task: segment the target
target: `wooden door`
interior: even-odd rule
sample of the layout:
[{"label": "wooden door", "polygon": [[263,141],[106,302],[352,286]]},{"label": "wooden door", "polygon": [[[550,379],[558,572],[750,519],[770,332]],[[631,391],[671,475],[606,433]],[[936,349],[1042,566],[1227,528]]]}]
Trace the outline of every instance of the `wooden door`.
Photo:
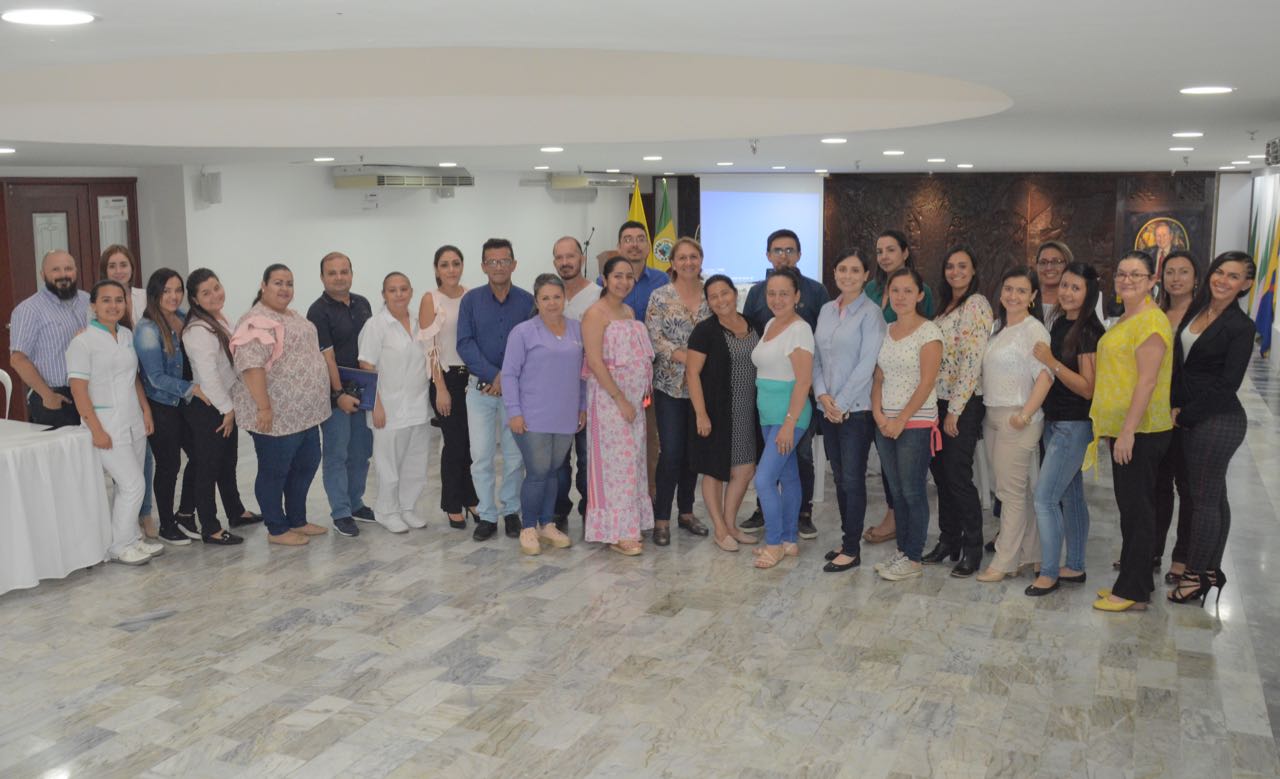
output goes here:
[{"label": "wooden door", "polygon": [[[13,308],[43,285],[40,264],[44,254],[52,249],[66,249],[76,258],[80,286],[87,290],[98,279],[99,251],[112,242],[127,243],[138,258],[136,213],[136,179],[74,180],[32,180],[12,179],[0,183],[0,314],[0,366],[14,378],[14,399],[24,398],[26,390],[11,369],[9,361],[9,327]],[[25,403],[10,402],[10,418],[25,419]],[[110,213],[100,213],[102,204],[120,204]],[[140,259],[135,265],[135,285],[140,278]]]}]

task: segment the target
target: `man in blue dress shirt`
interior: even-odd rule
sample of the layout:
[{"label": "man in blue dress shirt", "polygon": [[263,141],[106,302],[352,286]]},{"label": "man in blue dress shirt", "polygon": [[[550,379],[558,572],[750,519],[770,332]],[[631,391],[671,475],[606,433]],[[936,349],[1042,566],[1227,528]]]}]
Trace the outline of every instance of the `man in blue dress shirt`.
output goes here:
[{"label": "man in blue dress shirt", "polygon": [[[469,290],[463,297],[459,307],[456,349],[470,373],[466,396],[473,480],[477,494],[480,519],[473,533],[473,540],[484,541],[495,535],[499,509],[503,513],[506,535],[517,539],[520,533],[519,501],[523,472],[522,457],[508,426],[502,392],[500,373],[510,331],[533,314],[535,301],[530,293],[513,285],[511,278],[516,265],[511,241],[492,237],[483,244],[481,266],[489,281],[487,285]],[[504,469],[498,505],[495,501],[495,466],[496,442],[500,435]]]},{"label": "man in blue dress shirt", "polygon": [[[749,290],[742,314],[760,334],[772,315],[768,308],[765,292],[768,277],[781,268],[788,267],[796,271],[800,279],[800,300],[796,312],[815,330],[821,308],[831,299],[823,283],[800,274],[798,266],[801,255],[799,238],[793,230],[781,229],[769,234],[766,244],[766,256],[773,268],[766,272],[766,279],[753,285]],[[814,424],[809,427],[796,446],[796,450],[802,489],[802,503],[799,520],[799,536],[810,540],[818,535],[812,520],[812,504],[815,480],[812,445],[812,440],[818,425]],[[763,516],[757,504],[757,511],[739,527],[755,533],[763,528]]]}]

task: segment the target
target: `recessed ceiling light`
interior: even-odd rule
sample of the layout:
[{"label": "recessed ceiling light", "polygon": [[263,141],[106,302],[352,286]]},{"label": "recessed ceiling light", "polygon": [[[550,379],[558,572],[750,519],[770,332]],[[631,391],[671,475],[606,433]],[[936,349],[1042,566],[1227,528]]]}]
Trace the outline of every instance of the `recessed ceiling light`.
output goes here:
[{"label": "recessed ceiling light", "polygon": [[457,167],[457,162],[438,162],[438,167],[445,168],[452,168]]},{"label": "recessed ceiling light", "polygon": [[331,162],[335,161],[335,157],[316,157],[312,160],[318,163]]},{"label": "recessed ceiling light", "polygon": [[901,156],[905,154],[905,152],[901,150],[886,150],[881,153],[885,156]]},{"label": "recessed ceiling light", "polygon": [[670,171],[666,171],[661,175],[668,176],[672,176],[676,175],[675,173]]},{"label": "recessed ceiling light", "polygon": [[929,163],[946,163],[946,158],[934,157],[936,158],[928,158],[927,161]]},{"label": "recessed ceiling light", "polygon": [[1170,137],[1179,138],[1196,138],[1203,137],[1204,133],[1197,131],[1181,131],[1172,133]]},{"label": "recessed ceiling light", "polygon": [[975,166],[971,163],[960,163],[955,166],[960,169],[970,169]]},{"label": "recessed ceiling light", "polygon": [[1218,169],[1221,170],[1235,170],[1235,166],[1231,165],[1225,165],[1223,166],[1219,166]]},{"label": "recessed ceiling light", "polygon": [[611,174],[615,174],[620,173],[620,169],[616,168],[609,168],[611,169],[606,169],[605,172]]},{"label": "recessed ceiling light", "polygon": [[726,167],[733,166],[734,162],[723,161],[721,162],[717,162],[716,165],[722,167]]},{"label": "recessed ceiling light", "polygon": [[1176,146],[1172,147],[1169,147],[1169,151],[1174,152],[1187,152],[1194,151],[1194,147],[1186,146]]},{"label": "recessed ceiling light", "polygon": [[564,151],[563,147],[555,146],[546,146],[540,148],[540,151],[546,153],[558,153]]},{"label": "recessed ceiling light", "polygon": [[91,23],[96,19],[93,15],[82,11],[61,9],[21,9],[6,12],[0,16],[4,21],[19,24],[45,26],[71,26]]},{"label": "recessed ceiling light", "polygon": [[533,170],[542,171],[549,170],[550,166],[544,165],[537,165],[539,166],[534,166]]},{"label": "recessed ceiling light", "polygon": [[825,169],[815,169],[814,172],[816,174],[827,174],[829,170]]},{"label": "recessed ceiling light", "polygon": [[839,137],[829,137],[821,139],[821,143],[828,144],[843,144],[847,142],[847,138]]},{"label": "recessed ceiling light", "polygon": [[1253,164],[1247,160],[1237,160],[1231,162],[1231,165],[1248,165]]},{"label": "recessed ceiling light", "polygon": [[1224,86],[1194,86],[1180,89],[1180,93],[1187,95],[1214,95],[1230,93],[1234,91],[1234,87]]},{"label": "recessed ceiling light", "polygon": [[1252,155],[1248,155],[1248,159],[1252,160],[1261,159],[1265,159],[1265,154],[1254,154]]},{"label": "recessed ceiling light", "polygon": [[771,167],[772,170],[785,170],[787,166],[783,165],[776,165]]},{"label": "recessed ceiling light", "polygon": [[0,147],[0,155],[14,154],[16,151],[16,149],[9,147]]},{"label": "recessed ceiling light", "polygon": [[663,157],[659,155],[650,155],[642,157],[643,161],[662,161]]}]

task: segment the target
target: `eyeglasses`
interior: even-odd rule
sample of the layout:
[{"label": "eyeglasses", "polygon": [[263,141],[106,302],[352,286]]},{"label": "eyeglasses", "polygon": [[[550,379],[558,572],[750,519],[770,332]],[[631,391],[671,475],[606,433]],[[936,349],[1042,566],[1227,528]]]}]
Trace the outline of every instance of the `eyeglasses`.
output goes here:
[{"label": "eyeglasses", "polygon": [[490,258],[488,259],[484,259],[481,264],[485,267],[490,268],[505,267],[514,264],[514,259],[510,258]]},{"label": "eyeglasses", "polygon": [[643,245],[649,243],[647,236],[640,236],[628,235],[622,237],[619,242],[621,245]]},{"label": "eyeglasses", "polygon": [[1153,274],[1149,273],[1135,272],[1117,272],[1114,278],[1118,281],[1140,281],[1151,277]]},{"label": "eyeglasses", "polygon": [[777,247],[770,249],[770,253],[777,256],[786,256],[788,257],[794,255],[799,254],[799,250],[792,247]]},{"label": "eyeglasses", "polygon": [[1043,267],[1060,267],[1065,266],[1066,262],[1064,258],[1058,258],[1056,259],[1043,259],[1037,260],[1037,265]]}]

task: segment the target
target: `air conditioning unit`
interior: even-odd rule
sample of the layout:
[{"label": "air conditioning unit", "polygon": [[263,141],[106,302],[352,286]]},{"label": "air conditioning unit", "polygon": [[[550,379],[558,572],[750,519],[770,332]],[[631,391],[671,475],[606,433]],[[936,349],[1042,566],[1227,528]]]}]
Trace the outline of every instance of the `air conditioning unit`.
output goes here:
[{"label": "air conditioning unit", "polygon": [[615,174],[587,172],[581,174],[550,174],[548,178],[550,190],[575,190],[609,188],[619,188],[630,189],[634,187],[636,179],[632,174]]},{"label": "air conditioning unit", "polygon": [[384,188],[445,188],[474,186],[474,177],[465,168],[451,168],[381,165],[358,165],[354,166],[335,166],[332,171],[335,188],[369,189]]}]

